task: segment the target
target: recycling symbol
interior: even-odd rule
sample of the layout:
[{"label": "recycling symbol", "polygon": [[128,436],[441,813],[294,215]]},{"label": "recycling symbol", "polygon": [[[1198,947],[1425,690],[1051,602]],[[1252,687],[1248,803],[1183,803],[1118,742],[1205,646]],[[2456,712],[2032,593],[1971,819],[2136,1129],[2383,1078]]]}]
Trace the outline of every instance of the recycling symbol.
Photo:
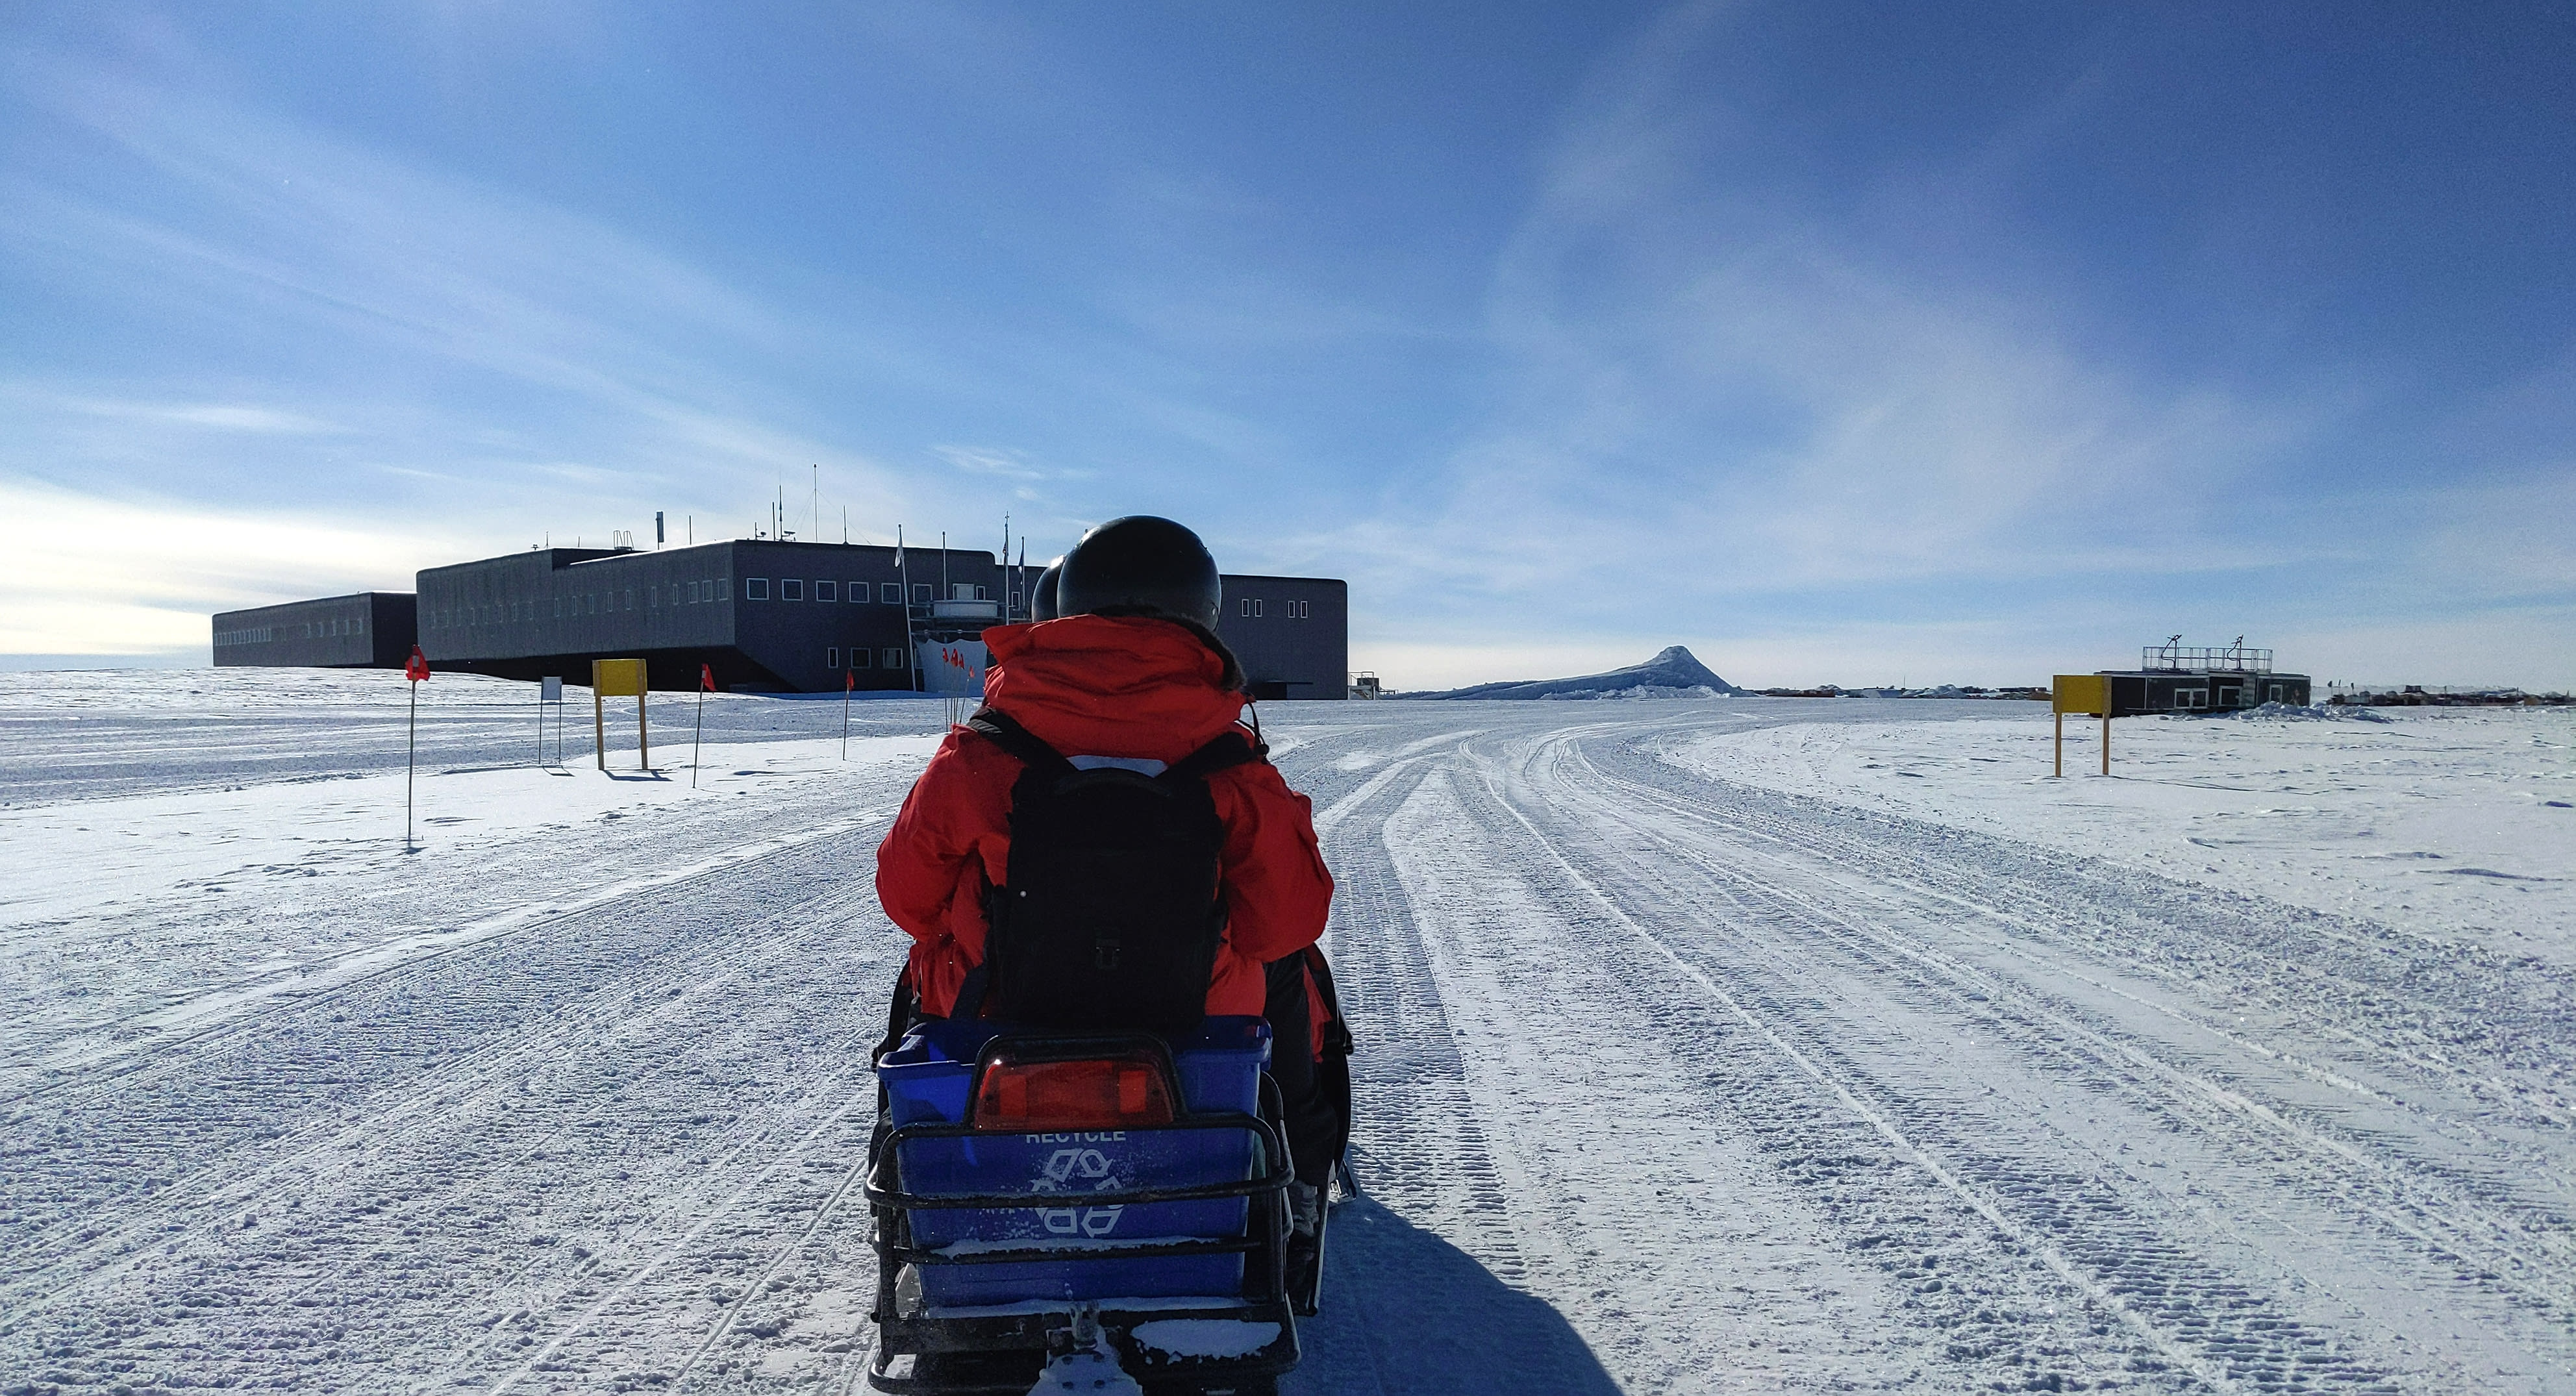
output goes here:
[{"label": "recycling symbol", "polygon": [[[1115,1189],[1111,1160],[1098,1149],[1067,1148],[1055,1150],[1043,1167],[1041,1178],[1033,1180],[1032,1192],[1051,1193],[1073,1190],[1077,1179],[1091,1184],[1095,1192]],[[1087,1208],[1043,1208],[1038,1213],[1048,1233],[1069,1236],[1078,1234],[1095,1238],[1107,1235],[1116,1225],[1123,1211],[1123,1205]]]},{"label": "recycling symbol", "polygon": [[1112,1166],[1109,1159],[1099,1150],[1067,1148],[1055,1151],[1043,1169],[1046,1181],[1055,1187],[1039,1189],[1047,1192],[1068,1185],[1077,1174],[1087,1180],[1108,1179]]}]

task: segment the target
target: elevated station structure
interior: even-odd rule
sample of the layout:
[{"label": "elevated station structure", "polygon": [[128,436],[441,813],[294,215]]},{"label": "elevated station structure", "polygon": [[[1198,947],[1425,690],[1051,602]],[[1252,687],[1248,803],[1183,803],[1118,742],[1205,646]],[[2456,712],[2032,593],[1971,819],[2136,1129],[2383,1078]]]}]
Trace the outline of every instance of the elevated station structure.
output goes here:
[{"label": "elevated station structure", "polygon": [[[732,691],[839,692],[847,683],[863,690],[969,691],[981,678],[983,629],[1027,617],[1027,590],[1038,569],[1006,566],[990,552],[916,547],[895,547],[742,539],[668,550],[546,548],[422,570],[417,576],[416,613],[368,612],[367,659],[334,631],[331,646],[314,648],[306,628],[347,621],[346,597],[215,616],[216,664],[399,664],[415,639],[434,666],[519,679],[586,676],[593,658],[642,657],[653,689],[693,690],[705,665],[721,687]],[[1221,636],[1241,659],[1257,699],[1340,698],[1345,692],[1348,639],[1347,586],[1337,579],[1227,575]],[[293,646],[243,643],[239,634],[292,628]],[[368,593],[410,607],[415,597]]]},{"label": "elevated station structure", "polygon": [[2248,647],[2241,636],[2227,647],[2183,647],[2177,635],[2160,645],[2142,647],[2140,667],[2129,671],[2103,670],[2096,673],[2109,682],[2108,698],[2112,716],[2240,710],[2272,702],[2303,706],[2310,702],[2312,683],[2309,675],[2276,671],[2272,649]]},{"label": "elevated station structure", "polygon": [[212,655],[215,665],[359,668],[402,666],[415,639],[415,598],[409,593],[365,592],[345,596],[315,599],[215,614],[213,618]]}]

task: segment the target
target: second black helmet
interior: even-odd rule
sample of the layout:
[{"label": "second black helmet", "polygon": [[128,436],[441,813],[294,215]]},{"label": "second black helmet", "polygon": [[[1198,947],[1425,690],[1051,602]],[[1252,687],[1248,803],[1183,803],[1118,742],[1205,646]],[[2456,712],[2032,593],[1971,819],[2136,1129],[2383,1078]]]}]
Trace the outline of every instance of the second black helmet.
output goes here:
[{"label": "second black helmet", "polygon": [[1127,516],[1092,527],[1063,559],[1057,583],[1057,606],[1062,615],[1091,614],[1146,615],[1191,622],[1213,632],[1222,614],[1221,580],[1214,560],[1195,533],[1177,522],[1154,516]]},{"label": "second black helmet", "polygon": [[1030,603],[1032,620],[1040,623],[1057,619],[1062,615],[1058,594],[1063,559],[1059,557],[1048,564],[1031,586]]}]

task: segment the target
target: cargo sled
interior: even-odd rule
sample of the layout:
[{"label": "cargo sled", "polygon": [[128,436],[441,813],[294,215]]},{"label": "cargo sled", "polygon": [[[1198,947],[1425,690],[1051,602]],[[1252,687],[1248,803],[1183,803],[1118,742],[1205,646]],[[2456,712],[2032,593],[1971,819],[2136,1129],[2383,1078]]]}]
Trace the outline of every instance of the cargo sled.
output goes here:
[{"label": "cargo sled", "polygon": [[1032,1391],[1267,1396],[1298,1359],[1295,1312],[1313,1312],[1314,1293],[1290,1293],[1286,1278],[1288,1158],[1277,1089],[1267,1073],[1271,1028],[1259,1017],[1213,1017],[1178,1035],[1019,1030],[985,1019],[922,1022],[877,1063],[888,1111],[866,1181],[880,1266],[873,1315],[880,1335],[868,1375],[879,1392],[1021,1396]]}]

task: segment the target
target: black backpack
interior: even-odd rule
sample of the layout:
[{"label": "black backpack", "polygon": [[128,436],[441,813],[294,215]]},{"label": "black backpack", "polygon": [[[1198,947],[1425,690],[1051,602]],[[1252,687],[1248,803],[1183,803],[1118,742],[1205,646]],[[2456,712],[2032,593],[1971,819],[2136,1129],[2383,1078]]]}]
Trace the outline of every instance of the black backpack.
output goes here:
[{"label": "black backpack", "polygon": [[[986,893],[988,932],[980,977],[988,1016],[1048,1028],[1186,1029],[1202,1020],[1216,952],[1227,921],[1219,871],[1225,836],[1205,779],[1212,773],[1259,759],[1261,752],[1240,732],[1228,732],[1156,775],[1118,765],[1075,764],[1000,711],[985,706],[964,725],[1025,763],[1014,787],[1006,880]],[[978,1011],[961,1000],[959,1015]]]}]

